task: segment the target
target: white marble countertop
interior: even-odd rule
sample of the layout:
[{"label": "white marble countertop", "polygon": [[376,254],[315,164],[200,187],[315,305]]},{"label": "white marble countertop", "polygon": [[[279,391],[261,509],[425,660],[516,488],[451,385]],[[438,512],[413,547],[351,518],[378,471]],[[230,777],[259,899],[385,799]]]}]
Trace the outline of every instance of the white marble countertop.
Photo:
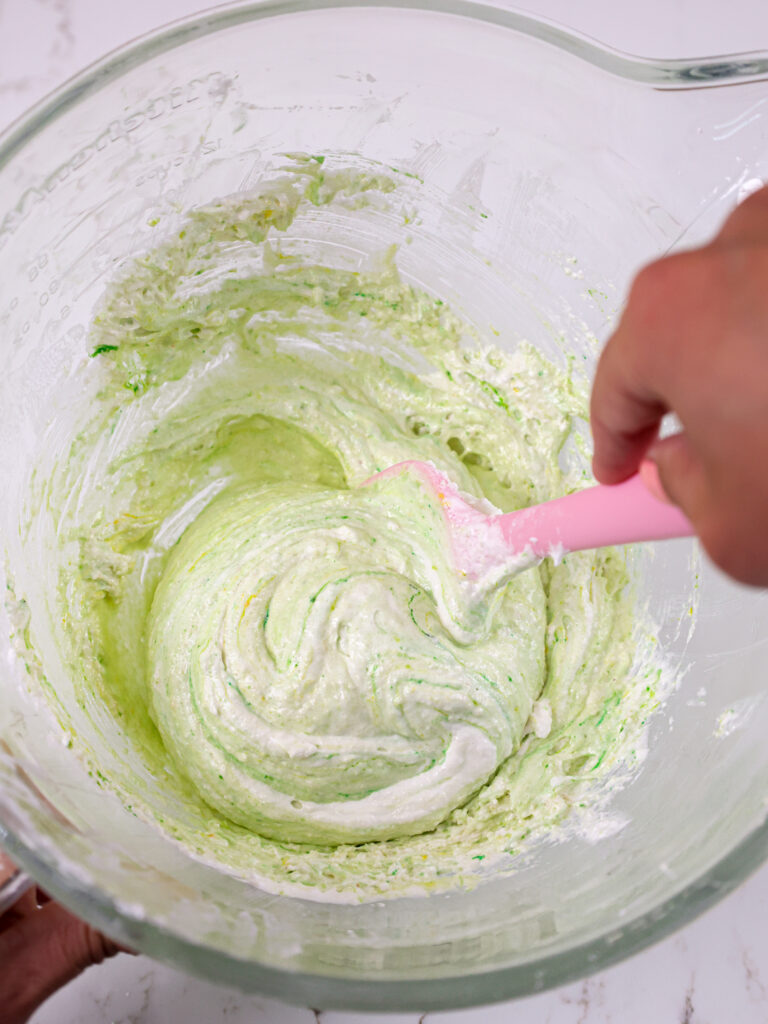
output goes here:
[{"label": "white marble countertop", "polygon": [[[217,1024],[259,1024],[377,1024],[503,1024],[688,1024],[768,1024],[768,865],[725,901],[679,934],[626,962],[585,981],[514,1003],[451,1013],[372,1015],[298,1009],[205,983],[140,957],[123,956],[87,972],[51,999],[33,1018],[33,1024]],[[46,93],[88,63],[131,38],[168,21],[195,12],[205,0],[0,0],[0,130]],[[691,56],[768,47],[768,18],[764,0],[733,0],[725,7],[721,0],[659,0],[631,5],[611,0],[523,0],[521,6],[563,22],[621,49],[653,56]]]}]

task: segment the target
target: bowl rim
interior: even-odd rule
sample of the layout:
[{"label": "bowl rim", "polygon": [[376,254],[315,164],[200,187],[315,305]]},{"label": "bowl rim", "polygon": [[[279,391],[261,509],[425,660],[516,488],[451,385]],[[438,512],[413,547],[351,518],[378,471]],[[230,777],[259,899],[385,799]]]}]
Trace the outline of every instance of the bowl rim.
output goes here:
[{"label": "bowl rim", "polygon": [[0,820],[0,841],[11,857],[50,895],[73,912],[129,948],[140,947],[140,953],[215,983],[265,995],[297,1006],[370,1012],[431,1012],[485,1005],[535,995],[585,978],[629,958],[686,926],[740,886],[768,858],[768,820],[759,826],[703,874],[652,909],[625,922],[611,932],[568,949],[521,964],[458,975],[420,979],[354,977],[294,971],[236,957],[215,948],[194,943],[166,927],[146,920],[144,914],[132,907],[119,906],[115,898],[85,886],[77,873],[53,865],[52,858],[31,849]]},{"label": "bowl rim", "polygon": [[557,22],[505,4],[504,0],[325,0],[230,0],[230,2],[177,19],[126,42],[83,68],[16,118],[0,134],[0,169],[53,118],[148,59],[200,37],[244,23],[283,15],[349,8],[366,9],[409,10],[440,15],[452,15],[481,21],[544,41],[616,77],[660,90],[685,90],[722,87],[768,80],[768,49],[690,58],[655,58],[627,53]]},{"label": "bowl rim", "polygon": [[[458,975],[420,979],[369,979],[293,971],[237,957],[188,940],[171,929],[148,920],[138,908],[121,905],[116,898],[83,883],[81,874],[67,857],[55,865],[52,853],[34,849],[0,817],[0,841],[17,863],[48,892],[80,916],[128,946],[135,945],[154,958],[219,983],[261,993],[297,1005],[344,1010],[429,1011],[461,1008],[530,995],[577,980],[625,959],[683,927],[736,888],[768,858],[768,820],[761,823],[707,870],[649,911],[627,921],[613,931],[560,952],[512,966]],[[504,5],[502,0],[238,0],[179,19],[127,42],[78,72],[12,122],[0,135],[0,170],[53,120],[147,60],[192,41],[238,25],[278,16],[347,8],[398,10],[465,17],[541,40],[619,78],[653,89],[682,90],[723,87],[768,80],[768,50],[697,58],[659,59],[627,54],[545,18]],[[7,804],[0,792],[0,811]]]}]

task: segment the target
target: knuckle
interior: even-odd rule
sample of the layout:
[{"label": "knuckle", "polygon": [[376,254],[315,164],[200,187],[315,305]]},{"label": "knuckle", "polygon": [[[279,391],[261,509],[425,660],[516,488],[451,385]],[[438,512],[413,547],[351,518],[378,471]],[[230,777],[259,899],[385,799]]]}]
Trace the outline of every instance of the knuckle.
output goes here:
[{"label": "knuckle", "polygon": [[640,271],[631,289],[628,310],[632,315],[638,340],[636,358],[666,363],[672,349],[680,351],[692,345],[699,346],[703,338],[719,331],[727,310],[730,273],[725,255],[715,245],[668,256],[649,264]]},{"label": "knuckle", "polygon": [[701,527],[699,534],[702,544],[712,561],[729,576],[743,583],[752,584],[766,583],[768,564],[763,564],[763,560],[756,558],[753,545],[749,543],[749,533],[740,528],[738,517],[721,514],[711,518]]},{"label": "knuckle", "polygon": [[763,186],[748,196],[737,206],[736,211],[744,211],[753,213],[759,211],[768,214],[768,187]]},{"label": "knuckle", "polygon": [[88,926],[78,921],[66,921],[63,927],[52,930],[50,937],[50,949],[53,962],[57,964],[60,969],[69,969],[76,973],[90,966],[89,951],[87,936]]},{"label": "knuckle", "polygon": [[750,237],[761,236],[768,240],[768,188],[764,187],[750,195],[739,204],[727,219],[720,234],[723,239],[736,239],[745,235]]},{"label": "knuckle", "polygon": [[84,941],[84,945],[87,950],[87,954],[90,964],[99,964],[104,960],[114,955],[118,952],[118,948],[114,943],[101,933],[89,926],[85,926]]},{"label": "knuckle", "polygon": [[670,288],[670,282],[674,283],[675,276],[679,271],[679,261],[672,257],[665,257],[645,265],[637,274],[631,290],[631,302],[655,305],[659,295],[663,294]]},{"label": "knuckle", "polygon": [[636,279],[631,296],[654,316],[668,320],[671,311],[683,306],[695,310],[725,278],[725,269],[722,257],[716,247],[709,246],[699,249],[673,254],[649,264],[641,270]]},{"label": "knuckle", "polygon": [[695,253],[681,253],[663,257],[644,266],[637,275],[631,293],[631,299],[655,313],[658,309],[660,303],[666,304],[675,299],[683,286],[695,270]]}]

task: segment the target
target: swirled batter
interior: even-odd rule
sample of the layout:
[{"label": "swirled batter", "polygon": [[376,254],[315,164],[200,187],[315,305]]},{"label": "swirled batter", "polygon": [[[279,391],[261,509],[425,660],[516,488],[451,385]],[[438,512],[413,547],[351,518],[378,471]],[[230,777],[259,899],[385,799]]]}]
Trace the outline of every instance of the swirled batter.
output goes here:
[{"label": "swirled batter", "polygon": [[129,804],[197,852],[274,889],[361,899],[460,884],[485,860],[513,853],[588,798],[591,782],[620,761],[632,760],[646,710],[656,701],[648,671],[637,669],[632,603],[624,557],[617,551],[578,554],[522,573],[473,603],[451,565],[438,509],[408,476],[363,488],[370,475],[406,458],[431,460],[465,491],[505,511],[560,495],[587,479],[579,470],[563,473],[559,454],[586,406],[584,391],[528,344],[517,344],[512,355],[478,341],[438,298],[403,282],[391,257],[369,272],[313,263],[278,242],[304,204],[328,210],[392,192],[392,179],[328,171],[311,159],[252,195],[193,211],[176,239],[130,265],[109,293],[92,329],[90,367],[102,376],[98,401],[48,487],[60,546],[61,643],[69,670],[115,719],[172,798],[161,810],[121,780],[111,780]]}]

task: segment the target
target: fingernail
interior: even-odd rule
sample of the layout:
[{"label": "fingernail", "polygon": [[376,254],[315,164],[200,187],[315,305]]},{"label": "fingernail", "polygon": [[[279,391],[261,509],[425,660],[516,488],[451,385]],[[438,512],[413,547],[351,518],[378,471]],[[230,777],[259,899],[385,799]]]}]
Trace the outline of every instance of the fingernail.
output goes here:
[{"label": "fingernail", "polygon": [[[650,458],[644,459],[639,468],[639,474],[646,488],[656,499],[665,503],[672,504],[662,485],[656,463]],[[652,454],[653,449],[651,449],[649,454]]]}]

